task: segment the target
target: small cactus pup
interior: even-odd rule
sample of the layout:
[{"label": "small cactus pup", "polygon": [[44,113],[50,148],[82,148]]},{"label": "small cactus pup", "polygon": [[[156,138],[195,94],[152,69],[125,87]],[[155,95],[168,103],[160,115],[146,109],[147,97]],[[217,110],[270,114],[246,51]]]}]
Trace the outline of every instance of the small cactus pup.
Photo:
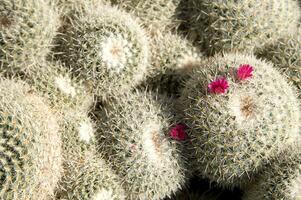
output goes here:
[{"label": "small cactus pup", "polygon": [[179,151],[180,147],[176,141],[169,138],[168,134],[170,127],[168,114],[163,112],[158,104],[148,95],[136,91],[133,93],[129,93],[113,101],[106,104],[104,110],[97,110],[98,122],[98,128],[96,134],[96,139],[99,146],[99,150],[109,162],[114,170],[121,179],[127,195],[127,199],[133,199],[142,200],[149,199],[158,200],[171,195],[183,186],[186,179],[185,177],[186,173],[185,162]]},{"label": "small cactus pup", "polygon": [[42,62],[36,65],[32,68],[35,69],[32,73],[25,76],[23,78],[27,83],[33,86],[36,91],[46,98],[47,98],[50,103],[51,108],[56,111],[61,112],[64,110],[80,109],[87,112],[92,105],[93,101],[93,95],[88,92],[82,80],[81,80],[76,77],[72,76],[72,73],[65,66],[58,62],[50,63],[52,62]]},{"label": "small cactus pup", "polygon": [[31,88],[22,81],[6,80],[2,79],[0,82],[1,105],[0,113],[1,117],[0,122],[0,151],[1,155],[0,162],[0,199],[37,200],[47,200],[54,196],[54,190],[61,176],[62,166],[61,139],[58,124],[50,109],[43,99],[33,93]]},{"label": "small cactus pup", "polygon": [[146,0],[142,1],[138,0],[110,0],[113,4],[118,5],[128,11],[133,13],[140,18],[144,26],[150,30],[154,34],[158,33],[161,31],[171,30],[171,29],[176,27],[180,24],[178,23],[175,17],[177,7],[180,1],[178,0]]},{"label": "small cactus pup", "polygon": [[125,200],[125,193],[121,186],[118,178],[107,164],[92,151],[87,151],[80,162],[73,166],[72,176],[70,176],[68,181],[64,192],[58,197],[55,199],[64,200]]},{"label": "small cactus pup", "polygon": [[261,0],[263,1],[254,0],[189,0],[189,2],[191,13],[191,32],[198,34],[198,41],[207,55],[212,55],[218,52],[239,51],[249,51],[256,47],[260,46],[270,40],[275,39],[284,34],[296,29],[301,16],[300,12],[300,8],[296,0]]},{"label": "small cactus pup", "polygon": [[152,39],[151,48],[151,66],[149,70],[148,77],[144,85],[146,85],[151,89],[158,89],[159,92],[174,95],[178,95],[181,88],[181,83],[186,79],[187,75],[193,68],[198,66],[200,62],[201,56],[197,49],[187,40],[178,35],[170,33],[166,33]]},{"label": "small cactus pup", "polygon": [[299,104],[293,87],[287,83],[286,79],[270,64],[257,59],[253,55],[237,54],[216,55],[216,56],[203,61],[201,67],[191,72],[191,79],[187,81],[178,102],[182,107],[184,118],[184,122],[188,127],[187,131],[192,139],[191,149],[194,153],[196,169],[201,177],[208,178],[222,186],[230,188],[243,186],[250,181],[250,177],[264,165],[292,144],[294,140],[300,136],[299,132],[300,116]]},{"label": "small cactus pup", "polygon": [[290,81],[295,84],[300,91],[301,89],[301,27],[297,31],[282,37],[277,40],[272,42],[257,50],[256,55],[260,58],[270,61],[286,75]]},{"label": "small cactus pup", "polygon": [[95,6],[91,3],[86,3],[84,11],[76,13],[70,20],[70,24],[66,27],[64,35],[60,38],[61,52],[58,56],[66,65],[70,67],[76,75],[82,78],[93,92],[104,100],[106,100],[114,95],[129,91],[133,87],[142,81],[146,72],[148,64],[148,55],[149,51],[148,42],[146,35],[137,22],[130,14],[111,6],[103,5]]},{"label": "small cactus pup", "polygon": [[256,181],[249,186],[245,191],[242,200],[269,200],[273,199],[278,200],[278,199],[293,200],[299,200],[301,197],[301,159],[300,146],[295,149],[293,149],[294,153],[292,155],[284,153],[268,165],[264,171],[257,177]]},{"label": "small cactus pup", "polygon": [[0,5],[0,46],[1,44],[0,52],[0,71],[10,74],[9,75],[17,73],[25,73],[32,70],[31,67],[45,58],[45,56],[49,53],[52,41],[55,36],[59,23],[59,17],[57,11],[49,0],[1,0]]}]

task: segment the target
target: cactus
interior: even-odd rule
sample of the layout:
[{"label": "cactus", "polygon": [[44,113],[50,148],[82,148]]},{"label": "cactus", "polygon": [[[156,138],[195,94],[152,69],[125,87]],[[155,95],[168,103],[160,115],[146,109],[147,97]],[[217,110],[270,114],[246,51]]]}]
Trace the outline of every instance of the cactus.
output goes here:
[{"label": "cactus", "polygon": [[167,33],[153,39],[152,46],[151,50],[152,60],[150,69],[148,73],[148,78],[144,84],[153,89],[158,88],[161,93],[178,94],[181,87],[181,82],[185,80],[186,74],[199,64],[201,56],[196,48],[188,41],[180,36],[171,34],[172,33]]},{"label": "cactus", "polygon": [[269,200],[274,199],[296,200],[300,199],[301,195],[300,182],[301,184],[301,165],[300,156],[301,156],[299,147],[291,151],[295,151],[291,156],[291,152],[282,155],[277,159],[272,162],[257,178],[256,182],[255,182],[246,189],[242,199],[245,200]]},{"label": "cactus", "polygon": [[152,34],[156,34],[160,31],[170,30],[178,26],[179,22],[175,19],[176,9],[180,1],[178,0],[146,0],[142,1],[138,0],[111,0],[112,3],[116,5],[116,4],[130,12],[132,12],[142,20],[144,26],[150,30]]},{"label": "cactus", "polygon": [[277,40],[272,42],[257,50],[256,55],[260,58],[270,61],[285,74],[292,83],[300,90],[301,88],[301,28],[299,28],[297,32],[284,36]]},{"label": "cactus", "polygon": [[47,0],[1,0],[0,5],[0,66],[1,72],[4,72],[10,75],[17,73],[21,74],[30,72],[32,71],[31,66],[45,59],[45,56],[49,53],[52,41],[56,33],[59,23],[57,12],[51,3]]},{"label": "cactus", "polygon": [[174,193],[184,184],[186,171],[183,159],[179,153],[179,149],[176,142],[170,141],[166,134],[170,127],[168,115],[160,110],[160,105],[158,105],[147,95],[135,91],[135,93],[129,93],[111,102],[106,104],[104,110],[96,110],[99,122],[96,137],[100,151],[107,160],[112,164],[112,168],[123,181],[123,186],[127,194],[127,199],[161,199]]},{"label": "cactus", "polygon": [[192,138],[192,144],[191,148],[194,149],[196,168],[200,175],[208,178],[225,187],[242,186],[250,181],[250,176],[259,170],[263,165],[283,151],[291,145],[292,141],[299,137],[299,129],[300,117],[299,104],[294,90],[273,66],[250,55],[238,54],[226,54],[223,56],[218,55],[202,62],[201,68],[194,70],[191,74],[191,79],[186,82],[182,93],[178,103],[182,105],[185,122],[189,128],[188,133]]},{"label": "cactus", "polygon": [[91,3],[86,3],[83,11],[75,13],[72,19],[70,19],[70,25],[66,27],[64,36],[60,38],[59,43],[61,48],[56,50],[62,52],[57,56],[72,69],[74,73],[82,78],[93,92],[104,100],[106,100],[112,96],[128,91],[142,80],[146,71],[148,64],[148,41],[144,32],[132,16],[116,8],[105,5],[101,5],[95,6]]},{"label": "cactus", "polygon": [[60,62],[55,63],[47,62],[42,62],[33,66],[32,65],[33,72],[23,77],[26,82],[34,87],[35,91],[39,93],[49,100],[51,108],[57,112],[61,112],[64,110],[80,109],[84,112],[89,110],[93,102],[93,95],[88,92],[87,89],[81,80],[77,78],[72,76],[71,72],[64,67],[65,66],[59,63]]},{"label": "cactus", "polygon": [[1,106],[1,117],[0,122],[1,126],[0,153],[1,151],[0,166],[0,199],[37,200],[44,200],[48,199],[54,195],[54,190],[61,175],[62,167],[61,140],[59,132],[59,128],[56,119],[43,99],[34,94],[32,89],[27,85],[22,82],[16,82],[12,80],[6,80],[2,79],[0,82]]},{"label": "cactus", "polygon": [[198,36],[198,40],[206,53],[211,55],[217,52],[237,50],[241,51],[250,50],[278,37],[292,30],[296,29],[301,15],[300,12],[300,8],[296,0],[264,0],[260,1],[256,0],[189,0],[189,2],[191,13],[191,31],[196,33]]}]

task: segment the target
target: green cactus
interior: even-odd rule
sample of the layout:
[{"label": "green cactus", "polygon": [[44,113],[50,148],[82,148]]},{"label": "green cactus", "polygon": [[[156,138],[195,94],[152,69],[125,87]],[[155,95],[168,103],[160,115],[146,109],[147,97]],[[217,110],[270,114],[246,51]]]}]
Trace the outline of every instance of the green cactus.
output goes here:
[{"label": "green cactus", "polygon": [[299,28],[297,32],[292,33],[292,34],[284,36],[281,38],[268,44],[261,48],[256,51],[256,55],[260,58],[270,61],[286,75],[290,81],[295,84],[300,91],[301,89],[301,28]]},{"label": "green cactus", "polygon": [[148,73],[148,78],[144,84],[148,86],[149,88],[154,89],[158,88],[161,93],[178,94],[180,90],[180,83],[185,80],[186,74],[199,64],[201,56],[196,48],[188,41],[180,36],[169,33],[167,33],[152,39],[151,48],[151,66]]},{"label": "green cactus", "polygon": [[61,48],[56,50],[62,52],[57,56],[72,69],[74,73],[82,78],[93,92],[105,100],[117,94],[129,91],[134,86],[138,84],[144,77],[148,64],[148,41],[144,32],[132,16],[116,8],[105,5],[96,5],[87,2],[84,7],[84,11],[75,13],[69,24],[65,29],[65,33],[60,39],[59,43]]},{"label": "green cactus", "polygon": [[133,13],[141,19],[144,26],[150,30],[151,30],[151,34],[155,34],[155,35],[161,31],[170,30],[178,26],[179,22],[175,19],[176,9],[180,1],[178,0],[146,0],[142,1],[138,0],[109,0],[114,4],[124,8],[128,11]]},{"label": "green cactus", "polygon": [[190,5],[191,15],[191,31],[198,35],[198,42],[200,42],[203,49],[209,56],[217,52],[238,50],[240,51],[251,50],[255,47],[260,46],[270,40],[272,40],[297,28],[301,14],[300,13],[300,8],[296,0],[260,0],[262,1],[254,0],[189,0],[188,5]]},{"label": "green cactus", "polygon": [[100,150],[105,158],[112,164],[112,168],[123,181],[123,186],[127,194],[127,199],[161,199],[174,193],[184,184],[186,171],[184,162],[176,142],[170,141],[167,135],[170,127],[168,114],[163,113],[160,109],[160,105],[156,103],[147,95],[136,92],[124,95],[113,102],[108,103],[102,111],[97,109],[98,123],[98,129],[96,133],[96,139],[99,145]]},{"label": "green cactus", "polygon": [[79,78],[73,77],[70,71],[66,69],[63,65],[58,62],[54,63],[48,62],[42,62],[31,67],[35,69],[32,73],[25,76],[23,78],[27,83],[33,86],[35,90],[49,100],[51,108],[58,112],[65,110],[74,109],[80,109],[83,111],[87,111],[91,106],[93,102],[93,95],[88,92],[84,84]]},{"label": "green cactus", "polygon": [[53,197],[55,188],[61,175],[62,167],[61,138],[59,133],[59,127],[55,118],[43,99],[35,95],[30,87],[22,82],[16,82],[12,80],[5,80],[3,78],[0,82],[1,105],[0,112],[0,127],[1,131],[0,136],[0,152],[1,156],[0,161],[0,199],[37,200],[46,200]]},{"label": "green cactus", "polygon": [[246,189],[242,199],[245,200],[269,200],[273,199],[278,200],[299,200],[301,197],[301,190],[300,186],[301,182],[301,155],[299,147],[291,151],[295,151],[291,156],[291,152],[287,153],[283,153],[278,159],[273,161],[259,176],[255,182]]},{"label": "green cactus", "polygon": [[0,5],[0,71],[8,74],[25,73],[32,71],[31,66],[45,59],[46,55],[49,53],[51,45],[59,24],[58,14],[51,1],[47,0],[1,0]]},{"label": "green cactus", "polygon": [[[191,79],[186,82],[185,87],[178,102],[182,107],[184,116],[186,123],[190,129],[188,132],[192,138],[192,143],[191,147],[194,151],[196,167],[200,175],[208,178],[225,187],[241,186],[248,182],[253,173],[257,172],[263,165],[276,156],[292,143],[296,138],[300,137],[299,132],[300,114],[298,101],[294,89],[289,85],[284,77],[269,64],[257,59],[253,55],[235,54],[226,54],[223,56],[219,55],[202,62],[201,68],[194,70],[191,74]],[[243,79],[249,74],[237,69],[250,69],[251,65],[254,71],[250,74],[248,81]]]}]

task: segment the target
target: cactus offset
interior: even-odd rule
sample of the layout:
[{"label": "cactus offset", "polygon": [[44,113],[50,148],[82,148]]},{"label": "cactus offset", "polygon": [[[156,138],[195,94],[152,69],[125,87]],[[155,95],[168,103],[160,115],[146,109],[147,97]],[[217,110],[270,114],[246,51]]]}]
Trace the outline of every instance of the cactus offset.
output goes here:
[{"label": "cactus offset", "polygon": [[105,110],[99,110],[98,116],[99,120],[96,136],[100,149],[104,156],[112,164],[112,168],[117,174],[123,180],[128,199],[161,199],[174,193],[184,184],[186,171],[183,160],[179,153],[179,149],[175,142],[169,140],[167,136],[170,126],[168,121],[168,117],[153,100],[149,99],[147,95],[135,93],[124,95],[106,106]]},{"label": "cactus offset", "polygon": [[[266,163],[271,159],[278,156],[280,152],[284,151],[299,135],[300,114],[298,101],[294,89],[289,85],[284,77],[269,64],[259,60],[252,56],[240,54],[227,54],[223,56],[216,56],[201,63],[202,67],[192,72],[191,79],[186,82],[186,86],[178,103],[182,105],[186,122],[190,129],[189,132],[192,138],[192,148],[195,152],[196,162],[196,167],[200,175],[204,176],[224,186],[229,187],[240,186],[250,181],[250,176],[256,172]],[[250,64],[253,68],[254,72],[249,74],[247,69],[251,69]]]},{"label": "cactus offset", "polygon": [[144,32],[132,16],[116,8],[105,5],[94,5],[91,3],[86,3],[83,10],[74,14],[65,30],[65,34],[59,41],[61,48],[56,50],[62,53],[57,55],[73,70],[74,74],[79,75],[86,83],[95,94],[105,100],[117,94],[129,91],[132,87],[138,84],[143,79],[148,63],[148,41]]},{"label": "cactus offset", "polygon": [[260,0],[262,1],[254,0],[189,0],[189,4],[191,8],[191,31],[196,32],[198,36],[198,40],[202,45],[205,52],[210,55],[219,52],[237,50],[241,51],[250,50],[278,37],[289,32],[290,31],[296,29],[301,16],[300,12],[300,8],[296,0]]},{"label": "cactus offset", "polygon": [[29,199],[36,200],[44,200],[48,199],[54,195],[54,190],[61,175],[62,166],[61,141],[58,124],[56,120],[48,107],[41,98],[32,93],[32,89],[27,85],[21,82],[15,82],[12,80],[2,80],[0,82],[1,106],[1,118],[0,122],[1,126],[0,153],[1,151],[0,168],[0,195],[1,199],[12,199],[25,200]]},{"label": "cactus offset", "polygon": [[50,1],[46,0],[1,0],[0,5],[0,66],[1,71],[9,74],[22,73],[20,74],[31,72],[32,65],[45,59],[46,55],[49,53],[52,41],[56,33],[59,23],[57,12]]}]

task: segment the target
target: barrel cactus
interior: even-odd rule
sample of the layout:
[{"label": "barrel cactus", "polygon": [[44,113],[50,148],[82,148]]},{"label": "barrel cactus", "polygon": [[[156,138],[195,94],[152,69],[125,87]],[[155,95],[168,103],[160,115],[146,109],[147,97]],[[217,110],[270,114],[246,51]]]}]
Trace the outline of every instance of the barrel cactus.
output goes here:
[{"label": "barrel cactus", "polygon": [[45,59],[45,56],[49,53],[51,45],[59,24],[59,19],[57,11],[49,0],[2,0],[0,3],[0,46],[1,44],[0,53],[0,70],[9,74],[32,72],[31,66]]},{"label": "barrel cactus", "polygon": [[301,87],[301,26],[297,31],[282,37],[256,50],[256,55],[260,58],[265,59],[272,62],[275,66],[281,70],[295,86],[297,86],[300,91]]},{"label": "barrel cactus", "polygon": [[137,22],[130,14],[111,6],[98,4],[94,6],[94,4],[86,2],[82,11],[74,13],[70,20],[69,25],[67,25],[62,36],[59,40],[60,48],[56,50],[59,51],[58,58],[62,60],[73,72],[77,76],[82,78],[93,92],[104,100],[106,100],[114,95],[129,91],[134,86],[138,84],[144,77],[148,64],[148,55],[149,51],[148,42],[146,35]]},{"label": "barrel cactus", "polygon": [[272,158],[276,157],[283,151],[292,144],[295,139],[299,137],[300,112],[295,90],[288,84],[286,79],[270,64],[257,59],[253,55],[235,54],[226,54],[224,55],[218,55],[202,62],[201,67],[195,70],[191,74],[191,79],[186,82],[182,93],[178,103],[182,105],[185,122],[189,128],[188,132],[192,138],[192,143],[191,147],[195,153],[195,166],[200,175],[218,183],[225,187],[241,186],[250,181],[250,177]]},{"label": "barrel cactus", "polygon": [[285,153],[275,160],[258,176],[256,181],[245,190],[245,193],[242,199],[245,200],[267,200],[274,199],[297,200],[301,198],[301,186],[300,188],[301,180],[301,159],[300,149],[296,148],[293,154],[289,153]]},{"label": "barrel cactus", "polygon": [[98,129],[96,133],[96,137],[100,151],[104,154],[104,158],[109,160],[113,169],[123,181],[123,186],[127,193],[127,199],[161,199],[174,193],[184,184],[186,171],[184,161],[182,157],[179,153],[179,149],[176,142],[169,139],[168,134],[170,127],[168,115],[162,112],[157,104],[147,95],[136,92],[125,95],[105,105],[105,108],[98,110]]},{"label": "barrel cactus", "polygon": [[61,176],[62,166],[61,139],[58,124],[56,119],[45,102],[45,100],[34,94],[32,89],[27,85],[22,82],[16,82],[13,80],[5,80],[3,78],[0,82],[1,106],[0,113],[1,117],[0,122],[1,126],[0,141],[0,150],[1,154],[0,163],[0,199],[39,200],[46,200],[53,197],[55,188]]},{"label": "barrel cactus", "polygon": [[189,4],[191,8],[191,31],[195,32],[198,36],[198,40],[202,45],[204,50],[207,54],[211,55],[217,52],[236,50],[242,51],[251,50],[255,47],[257,47],[286,33],[297,28],[301,14],[300,8],[296,0],[263,0],[261,1],[255,0],[189,0]]}]

